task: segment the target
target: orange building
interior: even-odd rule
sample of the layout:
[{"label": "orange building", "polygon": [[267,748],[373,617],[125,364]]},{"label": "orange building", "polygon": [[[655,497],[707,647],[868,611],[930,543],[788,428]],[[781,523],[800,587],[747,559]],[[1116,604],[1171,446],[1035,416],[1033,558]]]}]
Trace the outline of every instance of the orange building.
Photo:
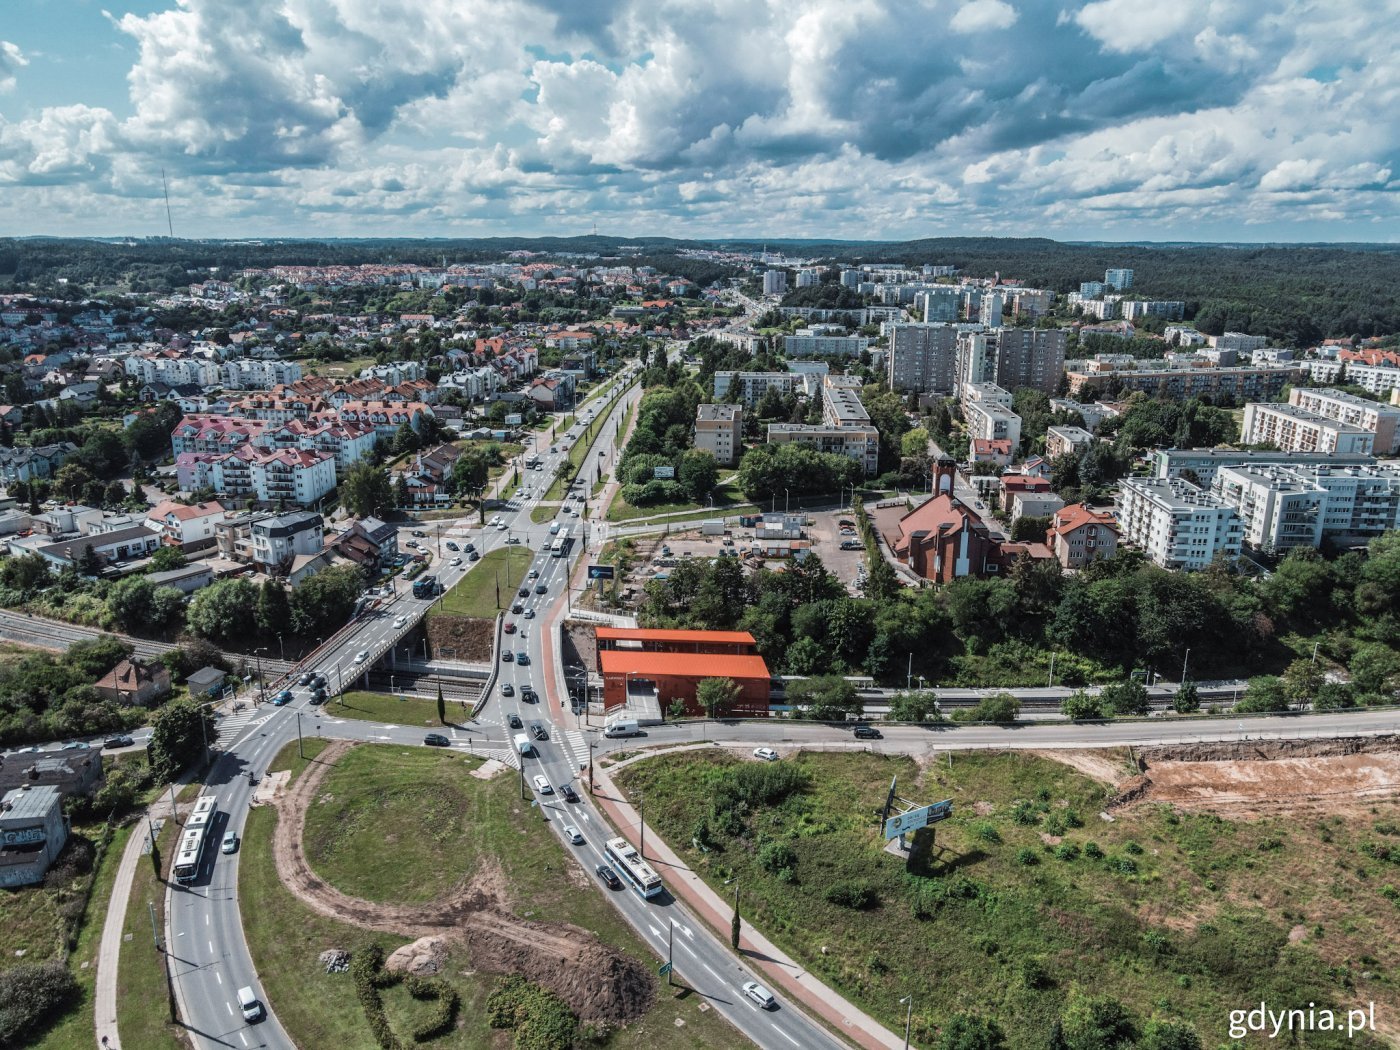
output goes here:
[{"label": "orange building", "polygon": [[768,716],[771,677],[764,658],[758,655],[754,639],[748,632],[632,629],[599,627],[596,632],[605,711],[622,709],[630,698],[638,708],[656,704],[660,712],[667,712],[674,701],[683,701],[687,715],[705,714],[697,699],[698,684],[705,678],[731,678],[741,690],[736,706],[719,714],[745,717]]}]

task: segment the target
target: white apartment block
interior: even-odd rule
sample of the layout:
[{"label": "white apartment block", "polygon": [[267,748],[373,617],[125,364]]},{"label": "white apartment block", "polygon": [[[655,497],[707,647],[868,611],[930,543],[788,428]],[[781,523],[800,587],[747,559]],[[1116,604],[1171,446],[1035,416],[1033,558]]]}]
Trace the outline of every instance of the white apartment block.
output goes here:
[{"label": "white apartment block", "polygon": [[1174,338],[1178,346],[1183,348],[1207,344],[1208,337],[1194,328],[1183,326],[1167,326],[1164,330],[1164,337],[1168,342],[1172,342]]},{"label": "white apartment block", "polygon": [[1011,392],[1002,387],[990,382],[968,383],[962,390],[961,398],[964,408],[971,403],[979,403],[995,405],[1008,408],[1013,404],[1013,396]]},{"label": "white apartment block", "polygon": [[697,417],[694,429],[694,444],[696,448],[709,451],[720,466],[731,467],[735,465],[742,447],[742,411],[739,405],[725,404],[700,404],[697,409]]},{"label": "white apartment block", "polygon": [[1290,404],[1340,422],[1347,423],[1369,431],[1374,435],[1374,450],[1380,454],[1388,454],[1400,449],[1396,425],[1400,422],[1400,411],[1391,406],[1337,390],[1297,387],[1290,392]]},{"label": "white apartment block", "polygon": [[870,417],[860,398],[860,388],[858,378],[841,375],[827,375],[823,381],[823,421],[828,426],[865,426],[870,424]]},{"label": "white apartment block", "polygon": [[879,432],[875,427],[868,425],[820,425],[775,423],[768,426],[767,439],[770,444],[793,443],[808,445],[822,452],[844,455],[860,464],[868,477],[878,472],[879,448]]},{"label": "white apartment block", "polygon": [[1400,526],[1400,464],[1392,461],[1374,464],[1342,466],[1323,464],[1297,466],[1254,464],[1221,467],[1212,484],[1213,493],[1236,509],[1244,525],[1244,542],[1254,549],[1269,553],[1284,552],[1297,546],[1318,547],[1324,539],[1355,545]]},{"label": "white apartment block", "polygon": [[1160,317],[1170,320],[1180,320],[1184,315],[1185,302],[1181,301],[1158,301],[1124,300],[1119,303],[1120,316],[1124,319],[1131,321],[1146,317]]},{"label": "white apartment block", "polygon": [[1103,420],[1119,414],[1116,410],[1099,403],[1085,403],[1067,399],[1051,398],[1050,405],[1052,411],[1077,412],[1084,421],[1084,428],[1092,432]]},{"label": "white apartment block", "polygon": [[219,385],[221,381],[221,369],[217,362],[208,357],[179,355],[172,351],[163,351],[159,353],[134,355],[126,358],[123,365],[127,375],[144,384],[160,382],[171,386],[184,385],[197,385],[201,387],[210,387]]},{"label": "white apartment block", "polygon": [[780,270],[768,270],[764,273],[762,286],[764,295],[769,296],[784,295],[787,290],[787,272]]},{"label": "white apartment block", "polygon": [[1247,444],[1270,443],[1282,451],[1369,454],[1374,450],[1375,434],[1360,427],[1338,421],[1291,404],[1280,405],[1254,402],[1247,404],[1244,413],[1241,440]]},{"label": "white apartment block", "polygon": [[302,378],[302,367],[298,362],[277,360],[240,359],[222,363],[219,370],[221,383],[228,389],[270,390],[277,386],[294,383]]},{"label": "white apartment block", "polygon": [[497,391],[500,383],[500,373],[487,365],[441,374],[437,384],[440,392],[455,391],[463,398],[472,401],[485,399]]},{"label": "white apartment block", "polygon": [[1134,280],[1134,270],[1126,268],[1110,268],[1105,271],[1104,285],[1120,291],[1131,288]]},{"label": "white apartment block", "polygon": [[1227,332],[1219,336],[1209,338],[1209,345],[1217,349],[1229,349],[1245,352],[1252,352],[1267,346],[1268,340],[1266,336],[1257,336],[1236,332]]},{"label": "white apartment block", "polygon": [[870,346],[871,338],[856,336],[838,336],[798,334],[784,337],[784,353],[790,357],[836,356],[849,357],[856,357]]},{"label": "white apartment block", "polygon": [[1180,479],[1132,478],[1122,481],[1117,500],[1117,516],[1123,539],[1136,545],[1157,565],[1166,569],[1197,570],[1206,568],[1219,556],[1231,561],[1238,559],[1242,549],[1243,526],[1235,509],[1216,496]]},{"label": "white apartment block", "polygon": [[1074,453],[1093,444],[1095,438],[1088,430],[1075,426],[1053,426],[1047,429],[1045,447],[1046,457],[1053,460],[1057,457]]},{"label": "white apartment block", "polygon": [[728,397],[731,389],[737,391],[738,398],[747,408],[754,408],[769,388],[776,388],[779,394],[807,392],[807,379],[805,375],[789,372],[751,372],[719,371],[714,374],[714,395],[717,401]]},{"label": "white apartment block", "polygon": [[1311,381],[1328,383],[1341,382],[1359,387],[1378,397],[1400,389],[1400,368],[1389,365],[1369,365],[1357,362],[1342,362],[1334,360],[1312,360],[1305,363]]},{"label": "white apartment block", "polygon": [[963,407],[964,416],[970,438],[976,439],[1009,441],[1014,454],[1020,443],[1021,429],[1021,418],[1009,408],[991,401],[965,401]]}]

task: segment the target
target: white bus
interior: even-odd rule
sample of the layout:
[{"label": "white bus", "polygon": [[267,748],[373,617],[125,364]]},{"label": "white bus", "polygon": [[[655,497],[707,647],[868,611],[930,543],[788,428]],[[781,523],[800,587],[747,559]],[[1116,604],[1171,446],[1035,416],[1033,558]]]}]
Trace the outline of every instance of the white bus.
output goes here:
[{"label": "white bus", "polygon": [[619,873],[635,891],[647,899],[657,895],[662,891],[662,880],[651,867],[625,838],[617,837],[607,841],[605,851],[608,859]]},{"label": "white bus", "polygon": [[562,557],[566,554],[569,543],[569,529],[563,529],[551,543],[550,548],[552,557]]},{"label": "white bus", "polygon": [[177,881],[184,883],[192,881],[197,877],[201,865],[202,855],[213,821],[217,815],[216,798],[212,795],[203,795],[197,799],[193,812],[187,820],[181,834],[172,871]]}]

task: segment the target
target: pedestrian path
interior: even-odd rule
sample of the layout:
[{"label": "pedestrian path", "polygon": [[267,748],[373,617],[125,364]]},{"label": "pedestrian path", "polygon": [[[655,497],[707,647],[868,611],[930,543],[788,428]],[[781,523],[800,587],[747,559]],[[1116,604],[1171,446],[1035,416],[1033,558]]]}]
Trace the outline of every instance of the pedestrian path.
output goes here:
[{"label": "pedestrian path", "polygon": [[268,721],[274,713],[250,704],[240,710],[226,716],[218,723],[218,744],[223,745],[237,737],[248,727],[261,725]]},{"label": "pedestrian path", "polygon": [[575,729],[565,729],[560,734],[561,742],[566,752],[572,755],[574,768],[587,764],[589,749],[587,738],[583,731]]}]

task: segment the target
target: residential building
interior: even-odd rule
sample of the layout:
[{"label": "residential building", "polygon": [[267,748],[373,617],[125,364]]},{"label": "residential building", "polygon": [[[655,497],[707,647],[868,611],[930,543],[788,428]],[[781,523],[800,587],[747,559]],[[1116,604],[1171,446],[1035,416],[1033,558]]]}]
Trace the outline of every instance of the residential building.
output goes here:
[{"label": "residential building", "polygon": [[1371,432],[1374,436],[1374,451],[1379,454],[1389,454],[1400,450],[1400,434],[1397,430],[1397,423],[1400,419],[1400,409],[1338,390],[1295,387],[1290,393],[1290,404],[1333,420],[1349,424]]},{"label": "residential building", "polygon": [[1329,462],[1299,466],[1256,464],[1222,467],[1215,475],[1211,492],[1236,509],[1244,525],[1244,542],[1254,549],[1267,554],[1282,553],[1295,547],[1319,547],[1324,540],[1351,545],[1363,543],[1389,530],[1400,528],[1400,464],[1393,461],[1369,465],[1338,466]]},{"label": "residential building", "polygon": [[62,793],[54,786],[25,784],[7,792],[0,801],[0,887],[11,888],[42,882],[46,872],[63,850],[69,832],[68,821],[64,814]]},{"label": "residential building", "polygon": [[1060,456],[1072,454],[1093,444],[1095,438],[1088,430],[1075,426],[1053,426],[1047,429],[1045,451],[1047,458],[1054,459]]},{"label": "residential building", "polygon": [[806,424],[774,423],[767,426],[767,440],[770,444],[787,443],[805,444],[822,452],[844,455],[861,465],[867,476],[876,475],[879,465],[879,431],[872,425]]},{"label": "residential building", "polygon": [[958,321],[961,310],[961,290],[953,285],[940,285],[926,288],[915,296],[916,308],[922,298],[922,308],[918,315],[922,317],[925,323],[944,323]]},{"label": "residential building", "polygon": [[1054,297],[1053,293],[1047,290],[1033,289],[1024,289],[1015,293],[1012,298],[1012,311],[1019,319],[1034,321],[1049,314]]},{"label": "residential building", "polygon": [[0,480],[7,488],[17,482],[51,478],[67,459],[78,451],[78,446],[70,441],[34,447],[0,448]]},{"label": "residential building", "polygon": [[135,705],[150,706],[153,702],[169,693],[171,689],[171,677],[167,668],[158,661],[145,661],[138,658],[122,659],[108,674],[94,683],[93,688],[101,696],[127,706]]},{"label": "residential building", "polygon": [[1091,281],[1089,282],[1082,282],[1079,287],[1079,295],[1081,299],[1090,300],[1104,293],[1106,286],[1104,282]]},{"label": "residential building", "polygon": [[922,578],[942,583],[969,576],[983,577],[997,572],[997,546],[986,524],[949,492],[941,492],[900,518],[897,532],[886,537],[894,554]]},{"label": "residential building", "polygon": [[823,422],[830,426],[862,426],[870,424],[870,417],[860,398],[861,385],[857,377],[845,375],[828,375],[823,378],[822,393]]},{"label": "residential building", "polygon": [[991,439],[973,438],[970,442],[970,460],[971,464],[990,463],[998,467],[1006,467],[1013,459],[1015,452],[1012,442],[1006,439]]},{"label": "residential building", "polygon": [[1164,337],[1168,343],[1175,343],[1178,347],[1185,348],[1204,345],[1208,342],[1208,337],[1194,328],[1185,326],[1167,326],[1164,330]]},{"label": "residential building", "polygon": [[214,525],[226,516],[226,510],[220,503],[213,501],[191,505],[165,500],[148,512],[145,521],[147,527],[159,533],[163,544],[191,551],[211,546],[215,543]]},{"label": "residential building", "polygon": [[717,371],[714,377],[714,394],[716,401],[726,400],[734,389],[737,399],[747,408],[751,409],[756,406],[768,389],[776,388],[779,394],[785,395],[807,391],[807,376],[790,372],[751,372]]},{"label": "residential building", "polygon": [[[302,379],[302,367],[298,362],[280,360],[240,359],[225,362],[218,366],[219,383],[226,388],[236,390],[251,389],[270,390],[279,385],[289,385]],[[417,362],[408,362],[417,366]]]},{"label": "residential building", "polygon": [[1014,450],[1019,447],[1021,435],[1021,418],[1009,408],[992,401],[964,400],[963,405],[964,416],[970,438],[992,441],[1006,440]]},{"label": "residential building", "polygon": [[1304,365],[1312,383],[1342,383],[1359,387],[1378,397],[1383,397],[1400,388],[1400,367],[1389,363],[1370,364],[1339,360],[1309,360]]},{"label": "residential building", "polygon": [[995,362],[994,378],[997,384],[1009,390],[1030,387],[1052,395],[1058,391],[1064,371],[1067,340],[1067,332],[1061,329],[1003,328],[988,336],[988,349]]},{"label": "residential building", "polygon": [[1064,500],[1057,493],[1046,491],[1013,491],[1008,509],[1011,521],[1014,522],[1023,517],[1048,517],[1065,506]]},{"label": "residential building", "polygon": [[1004,325],[1003,314],[1005,303],[1005,296],[998,292],[987,292],[982,295],[979,302],[977,320],[987,329],[999,329]]},{"label": "residential building", "polygon": [[381,400],[349,400],[340,406],[340,422],[368,424],[378,435],[392,440],[402,425],[406,423],[415,431],[421,431],[424,418],[432,417],[432,408],[425,403]]},{"label": "residential building", "polygon": [[1163,569],[1203,570],[1219,557],[1232,562],[1240,556],[1243,539],[1243,525],[1236,510],[1222,499],[1181,479],[1129,478],[1121,482],[1117,503],[1117,517],[1123,539],[1142,549],[1148,558]]},{"label": "residential building", "polygon": [[324,523],[320,514],[308,511],[300,511],[285,514],[257,516],[249,523],[253,563],[260,571],[272,576],[286,576],[297,556],[318,554],[323,548]]},{"label": "residential building", "polygon": [[1225,466],[1264,464],[1307,467],[1322,465],[1341,467],[1373,465],[1376,461],[1375,456],[1364,454],[1332,454],[1318,452],[1251,451],[1224,448],[1220,449],[1159,449],[1148,452],[1152,467],[1153,476],[1167,479],[1182,478],[1210,490],[1217,472]]},{"label": "residential building", "polygon": [[694,447],[711,452],[719,466],[732,467],[737,463],[742,447],[742,410],[740,406],[729,404],[700,404],[697,409],[697,415],[694,431]]},{"label": "residential building", "polygon": [[899,392],[953,391],[958,346],[959,330],[955,325],[943,323],[903,324],[897,323],[890,327],[890,348],[887,358],[887,379],[892,390]]},{"label": "residential building", "polygon": [[779,296],[785,294],[787,290],[787,271],[770,269],[765,272],[763,278],[763,295],[768,296]]},{"label": "residential building", "polygon": [[1229,349],[1242,352],[1251,353],[1267,346],[1268,340],[1266,336],[1257,336],[1236,332],[1227,332],[1219,336],[1209,337],[1210,346],[1219,349]]},{"label": "residential building", "polygon": [[1227,398],[1246,400],[1277,397],[1286,385],[1296,380],[1300,368],[1293,364],[1266,364],[1217,368],[1204,360],[1195,365],[1175,365],[1154,360],[1137,360],[1125,365],[1108,363],[1096,359],[1066,364],[1070,395],[1078,398],[1087,393],[1113,389],[1125,394],[1139,390],[1163,399],[1184,400],[1192,397]]},{"label": "residential building", "polygon": [[784,353],[790,357],[837,356],[854,358],[869,347],[871,340],[867,337],[855,336],[820,335],[800,333],[784,337]]},{"label": "residential building", "polygon": [[1127,290],[1133,286],[1134,274],[1133,269],[1121,268],[1111,268],[1106,270],[1103,283],[1106,288],[1112,288],[1119,291]]},{"label": "residential building", "polygon": [[1185,302],[1179,301],[1161,301],[1119,300],[1119,313],[1124,320],[1133,321],[1146,317],[1160,317],[1170,320],[1180,320],[1184,315]]},{"label": "residential building", "polygon": [[1050,403],[1051,410],[1058,412],[1074,412],[1079,414],[1083,420],[1084,429],[1093,432],[1103,420],[1119,414],[1117,410],[1103,404],[1095,402],[1086,403],[1067,399],[1051,398]]},{"label": "residential building", "polygon": [[83,572],[90,548],[102,571],[112,567],[123,567],[123,563],[150,556],[161,544],[160,536],[143,525],[137,524],[110,531],[72,537],[52,543],[36,546],[34,551],[60,570],[70,567]]},{"label": "residential building", "polygon": [[1250,403],[1245,406],[1241,441],[1246,444],[1271,444],[1283,451],[1368,454],[1374,450],[1375,434],[1358,426],[1341,422],[1293,404]]},{"label": "residential building", "polygon": [[1094,561],[1109,559],[1115,555],[1119,536],[1117,525],[1111,514],[1093,511],[1083,504],[1072,504],[1055,511],[1047,531],[1047,543],[1064,569],[1079,569]]}]

